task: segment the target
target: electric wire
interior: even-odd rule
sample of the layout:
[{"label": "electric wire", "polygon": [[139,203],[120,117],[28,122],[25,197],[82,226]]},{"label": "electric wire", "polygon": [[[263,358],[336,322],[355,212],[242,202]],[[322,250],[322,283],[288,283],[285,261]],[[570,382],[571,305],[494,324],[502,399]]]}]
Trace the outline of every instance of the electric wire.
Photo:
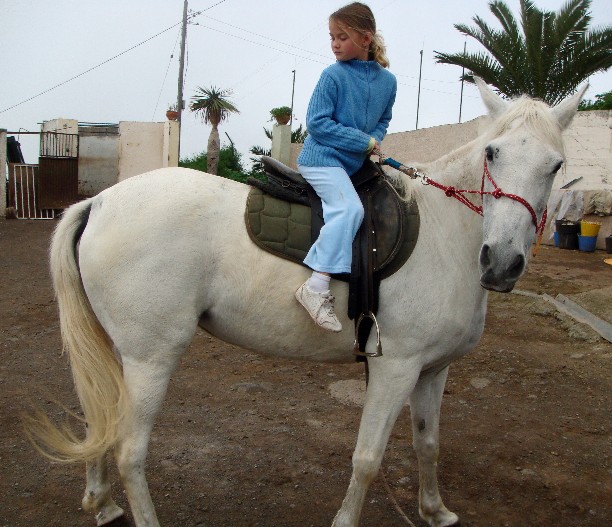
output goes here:
[{"label": "electric wire", "polygon": [[163,80],[161,86],[160,90],[154,109],[151,119],[152,121],[155,116],[163,90],[170,66],[175,52],[179,37],[181,33],[179,31],[173,47]]},{"label": "electric wire", "polygon": [[[76,79],[124,55],[129,52],[154,39],[172,29],[178,25],[182,24],[182,20],[135,45],[92,67],[54,86],[9,107],[0,110],[0,114],[17,107],[43,95]],[[228,0],[221,0],[205,9],[192,14],[192,19],[205,12]]]}]

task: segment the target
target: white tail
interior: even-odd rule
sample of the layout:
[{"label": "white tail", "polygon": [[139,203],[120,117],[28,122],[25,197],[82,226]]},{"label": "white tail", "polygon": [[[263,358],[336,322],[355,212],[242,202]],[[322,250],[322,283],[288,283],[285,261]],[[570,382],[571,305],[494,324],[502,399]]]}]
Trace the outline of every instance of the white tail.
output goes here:
[{"label": "white tail", "polygon": [[59,429],[40,410],[33,416],[25,416],[26,432],[39,451],[53,460],[63,462],[86,461],[99,457],[117,442],[119,424],[126,416],[128,405],[121,365],[114,352],[112,342],[94,314],[83,287],[76,257],[76,246],[88,220],[91,202],[87,200],[70,207],[63,216],[53,236],[50,252],[50,265],[53,284],[59,307],[60,325],[64,349],[68,355],[76,390],[84,413],[87,429],[86,438],[81,440],[66,427]]}]

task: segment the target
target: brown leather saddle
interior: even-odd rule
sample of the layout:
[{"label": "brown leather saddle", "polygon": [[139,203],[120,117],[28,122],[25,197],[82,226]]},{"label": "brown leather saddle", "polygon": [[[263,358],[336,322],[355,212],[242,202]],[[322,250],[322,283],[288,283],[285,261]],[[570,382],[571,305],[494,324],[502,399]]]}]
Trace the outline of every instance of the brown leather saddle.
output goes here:
[{"label": "brown leather saddle", "polygon": [[[349,283],[348,317],[356,322],[355,354],[362,357],[367,355],[363,352],[371,329],[375,324],[377,331],[377,350],[366,356],[381,356],[380,332],[376,318],[380,282],[397,271],[406,261],[414,249],[418,236],[420,220],[418,208],[415,201],[406,200],[400,195],[401,190],[393,186],[380,167],[367,159],[361,169],[351,178],[364,206],[364,219],[353,243],[353,260],[350,274],[336,274],[335,278]],[[323,225],[322,203],[319,197],[298,172],[267,156],[261,157],[267,177],[267,182],[250,177],[246,182],[254,187],[248,197],[245,218],[248,233],[254,242],[264,250],[303,265],[303,260]]]}]

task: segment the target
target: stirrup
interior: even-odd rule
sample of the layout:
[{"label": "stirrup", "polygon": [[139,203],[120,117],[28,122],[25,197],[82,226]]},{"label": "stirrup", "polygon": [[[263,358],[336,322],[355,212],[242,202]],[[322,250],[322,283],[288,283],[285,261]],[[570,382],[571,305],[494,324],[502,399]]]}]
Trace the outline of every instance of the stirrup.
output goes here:
[{"label": "stirrup", "polygon": [[[357,323],[355,327],[355,337],[354,344],[353,355],[363,357],[377,357],[382,356],[382,347],[380,339],[380,331],[378,323],[376,318],[372,311],[369,311],[367,314],[361,313],[358,319]],[[375,352],[369,353],[361,351],[358,340],[358,333],[361,322],[366,318],[368,318],[372,320],[376,328],[377,336],[377,341],[376,348]]]}]

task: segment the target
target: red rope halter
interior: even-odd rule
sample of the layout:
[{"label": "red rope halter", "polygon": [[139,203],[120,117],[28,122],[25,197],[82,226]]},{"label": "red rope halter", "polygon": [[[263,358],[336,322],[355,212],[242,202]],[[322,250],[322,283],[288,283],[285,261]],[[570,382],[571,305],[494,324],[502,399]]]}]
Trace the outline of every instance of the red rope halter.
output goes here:
[{"label": "red rope halter", "polygon": [[[483,207],[475,204],[466,197],[466,194],[490,195],[497,199],[503,196],[518,202],[525,206],[529,212],[536,230],[536,234],[542,235],[545,227],[547,216],[547,209],[545,209],[540,221],[538,224],[537,216],[532,206],[523,198],[517,195],[504,192],[497,186],[488,169],[486,156],[484,162],[481,190],[475,190],[457,189],[452,186],[446,186],[431,179],[424,175],[422,177],[424,183],[431,185],[444,191],[446,196],[455,198],[472,210],[482,216],[483,214]],[[485,179],[485,175],[494,187],[493,191],[484,191]]]}]

